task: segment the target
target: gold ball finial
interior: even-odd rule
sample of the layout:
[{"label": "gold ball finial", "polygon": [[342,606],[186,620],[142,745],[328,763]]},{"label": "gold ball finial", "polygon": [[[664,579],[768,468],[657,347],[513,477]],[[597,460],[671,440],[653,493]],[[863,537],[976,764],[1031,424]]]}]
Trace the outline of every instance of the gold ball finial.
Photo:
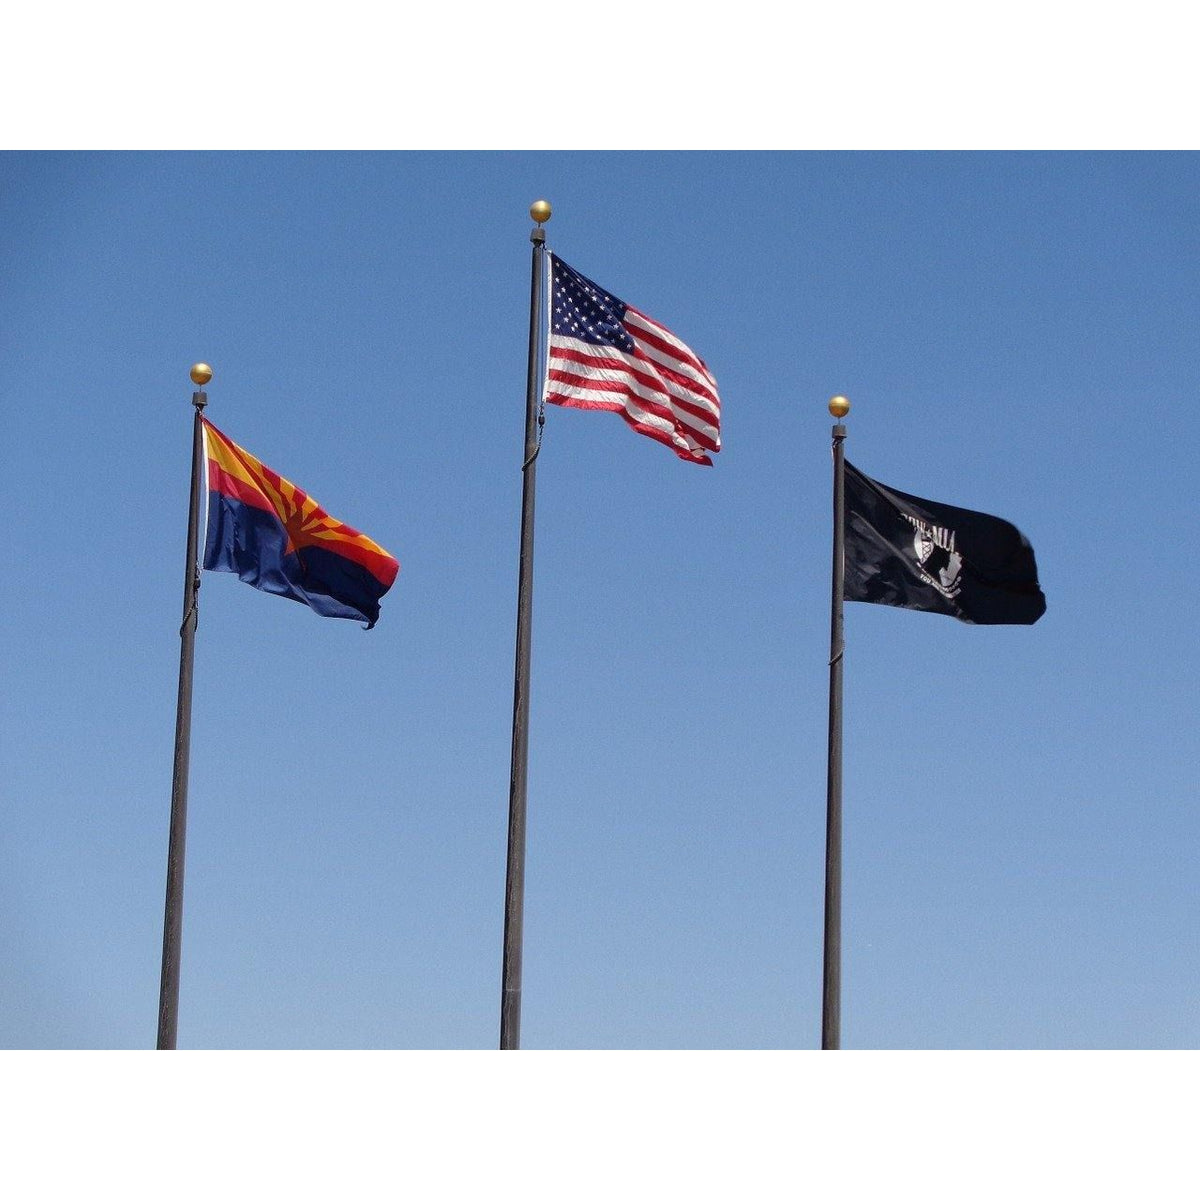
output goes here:
[{"label": "gold ball finial", "polygon": [[539,199],[532,204],[529,210],[531,218],[539,225],[544,223],[550,219],[552,214],[551,206],[547,200]]},{"label": "gold ball finial", "polygon": [[837,395],[830,399],[828,405],[828,409],[831,415],[840,420],[846,416],[850,410],[850,402],[845,396]]},{"label": "gold ball finial", "polygon": [[213,375],[213,370],[207,363],[199,362],[193,365],[190,370],[190,377],[193,383],[199,386],[203,386],[209,382]]}]

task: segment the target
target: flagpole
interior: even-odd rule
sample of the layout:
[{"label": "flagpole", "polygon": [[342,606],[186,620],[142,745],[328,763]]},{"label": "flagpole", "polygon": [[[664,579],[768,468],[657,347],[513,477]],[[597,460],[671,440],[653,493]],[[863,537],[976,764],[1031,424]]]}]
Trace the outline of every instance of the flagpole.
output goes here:
[{"label": "flagpole", "polygon": [[517,625],[515,663],[501,1005],[500,1050],[519,1050],[522,989],[523,922],[525,860],[530,661],[531,647],[536,458],[540,447],[539,385],[538,358],[545,252],[543,223],[551,217],[551,206],[542,199],[530,206],[530,217],[537,223],[529,238],[533,244],[527,381]]},{"label": "flagpole", "polygon": [[840,420],[849,413],[850,405],[844,396],[834,396],[829,403],[829,413],[839,421],[832,429],[833,467],[833,533],[827,794],[822,1031],[822,1049],[840,1049],[842,806],[842,696],[844,641],[843,603],[844,589],[844,443],[847,432]]},{"label": "flagpole", "polygon": [[208,402],[203,386],[213,377],[209,365],[197,363],[191,368],[190,377],[198,387],[191,398],[194,409],[192,463],[189,495],[189,510],[177,706],[159,1008],[157,1044],[158,1050],[175,1050],[177,1034],[187,800],[189,765],[194,641],[198,618],[198,592],[200,584],[198,560],[198,534],[203,454],[202,411]]}]

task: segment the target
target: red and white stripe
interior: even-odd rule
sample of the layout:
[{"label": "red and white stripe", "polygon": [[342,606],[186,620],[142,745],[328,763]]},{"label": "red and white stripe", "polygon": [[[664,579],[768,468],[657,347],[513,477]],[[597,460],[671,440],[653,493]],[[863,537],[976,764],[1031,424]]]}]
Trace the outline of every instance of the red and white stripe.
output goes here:
[{"label": "red and white stripe", "polygon": [[659,323],[627,304],[623,325],[635,342],[633,353],[552,332],[549,339],[545,400],[562,406],[617,411],[634,430],[671,447],[680,458],[711,466],[710,454],[720,450],[720,405],[716,381],[699,357],[688,346]]}]

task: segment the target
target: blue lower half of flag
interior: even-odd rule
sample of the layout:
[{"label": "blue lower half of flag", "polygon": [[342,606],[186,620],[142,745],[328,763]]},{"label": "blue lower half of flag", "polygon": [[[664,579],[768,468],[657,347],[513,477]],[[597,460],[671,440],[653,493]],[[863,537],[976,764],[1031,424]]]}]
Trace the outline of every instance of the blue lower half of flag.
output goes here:
[{"label": "blue lower half of flag", "polygon": [[294,550],[284,525],[275,515],[215,491],[210,491],[203,567],[208,570],[230,572],[257,589],[303,603],[322,616],[366,621],[369,629],[379,618],[379,599],[389,589],[369,569],[330,549],[310,543]]}]

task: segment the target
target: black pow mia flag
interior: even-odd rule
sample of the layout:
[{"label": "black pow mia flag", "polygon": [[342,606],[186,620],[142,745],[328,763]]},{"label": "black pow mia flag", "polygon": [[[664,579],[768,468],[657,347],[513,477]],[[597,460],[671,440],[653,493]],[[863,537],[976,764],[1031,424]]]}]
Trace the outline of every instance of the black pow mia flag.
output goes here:
[{"label": "black pow mia flag", "polygon": [[845,599],[946,614],[971,624],[1033,624],[1044,612],[1047,604],[1038,583],[1035,557],[1030,543],[1012,524],[994,516],[938,503],[891,489],[862,474],[847,461],[845,465]]}]

